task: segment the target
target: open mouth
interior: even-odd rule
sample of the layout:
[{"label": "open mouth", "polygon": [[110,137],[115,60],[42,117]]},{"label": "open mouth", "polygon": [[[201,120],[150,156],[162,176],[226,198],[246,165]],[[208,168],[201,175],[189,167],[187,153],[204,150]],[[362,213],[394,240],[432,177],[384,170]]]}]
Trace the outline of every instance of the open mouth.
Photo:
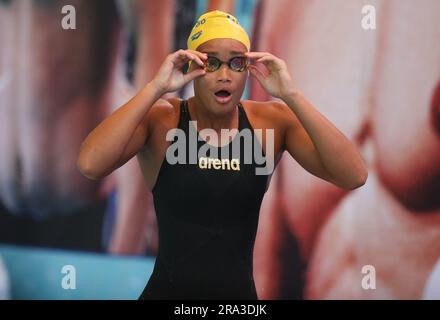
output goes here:
[{"label": "open mouth", "polygon": [[232,94],[228,91],[224,90],[219,90],[221,91],[217,91],[215,94],[217,97],[224,98],[228,97]]}]

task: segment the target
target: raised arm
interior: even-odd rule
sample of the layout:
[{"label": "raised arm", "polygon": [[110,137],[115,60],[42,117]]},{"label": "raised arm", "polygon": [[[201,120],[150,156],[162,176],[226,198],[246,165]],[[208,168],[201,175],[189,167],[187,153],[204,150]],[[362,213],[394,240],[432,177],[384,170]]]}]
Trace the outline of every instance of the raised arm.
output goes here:
[{"label": "raised arm", "polygon": [[147,136],[146,114],[154,103],[158,100],[161,95],[159,89],[155,87],[153,83],[150,83],[127,103],[119,108],[103,121],[90,133],[82,144],[77,162],[77,166],[83,175],[91,179],[99,179],[107,175],[122,165],[138,152],[146,142]]},{"label": "raised arm", "polygon": [[294,89],[293,82],[284,61],[267,52],[251,52],[246,54],[250,58],[263,65],[259,68],[253,64],[248,66],[250,72],[269,94],[284,101],[286,105],[284,115],[284,121],[287,121],[284,140],[285,149],[307,170],[316,176],[344,189],[354,189],[365,184],[368,174],[365,164],[354,144],[350,141],[305,98],[301,93]]},{"label": "raised arm", "polygon": [[189,50],[180,50],[167,56],[155,77],[133,98],[105,119],[87,136],[80,149],[77,165],[82,174],[91,179],[99,179],[109,174],[124,164],[142,149],[148,139],[149,126],[148,119],[148,112],[154,104],[170,104],[165,100],[158,100],[163,94],[177,90],[188,82],[205,73],[204,69],[195,69],[187,74],[183,74],[182,68],[188,61],[192,60],[201,66],[205,65],[201,61],[206,58],[204,54]]}]

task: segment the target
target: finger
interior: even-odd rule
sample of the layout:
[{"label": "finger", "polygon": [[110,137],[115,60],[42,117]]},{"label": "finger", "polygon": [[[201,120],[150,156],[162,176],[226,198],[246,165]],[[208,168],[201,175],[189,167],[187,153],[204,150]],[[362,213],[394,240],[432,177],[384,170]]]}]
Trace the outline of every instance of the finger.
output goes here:
[{"label": "finger", "polygon": [[278,61],[278,59],[273,56],[265,56],[263,57],[258,59],[257,62],[266,64],[267,66],[267,64],[272,62],[273,63],[277,63]]},{"label": "finger", "polygon": [[276,71],[282,68],[282,61],[272,56],[266,56],[257,60],[258,63],[262,63],[264,65],[271,71]]},{"label": "finger", "polygon": [[203,69],[196,69],[184,75],[184,79],[185,83],[187,83],[193,80],[198,77],[205,75],[206,71]]},{"label": "finger", "polygon": [[196,51],[190,50],[186,50],[187,54],[191,56],[193,61],[195,61],[200,67],[204,67],[205,66],[205,62],[203,62],[207,60],[207,54],[205,57],[204,54]]},{"label": "finger", "polygon": [[270,55],[269,53],[265,52],[247,52],[246,51],[245,56],[251,59],[257,59]]},{"label": "finger", "polygon": [[192,59],[191,60],[195,61],[199,66],[204,67],[205,65],[203,61],[202,62],[201,58],[196,55],[191,55]]},{"label": "finger", "polygon": [[262,70],[257,67],[253,65],[249,65],[248,68],[250,71],[255,72],[259,74],[264,77],[267,75],[262,71],[264,70]]},{"label": "finger", "polygon": [[257,62],[269,61],[273,61],[274,59],[272,57],[268,56],[263,56],[265,57],[260,57],[262,58],[257,59]]},{"label": "finger", "polygon": [[248,68],[252,76],[254,76],[261,84],[264,79],[265,76],[263,72],[256,67],[251,65],[247,67]]},{"label": "finger", "polygon": [[185,50],[193,54],[198,56],[200,59],[205,60],[209,57],[208,56],[206,53],[203,53],[198,51],[187,49],[189,50]]},{"label": "finger", "polygon": [[250,69],[254,68],[260,72],[260,73],[264,75],[264,77],[268,76],[271,71],[269,67],[264,63],[257,62],[257,64],[250,64],[247,66],[251,68]]},{"label": "finger", "polygon": [[180,62],[184,62],[185,63],[189,61],[195,61],[198,65],[203,67],[204,65],[204,64],[200,58],[196,55],[187,51],[183,50],[179,50],[177,53],[178,59],[180,59]]}]

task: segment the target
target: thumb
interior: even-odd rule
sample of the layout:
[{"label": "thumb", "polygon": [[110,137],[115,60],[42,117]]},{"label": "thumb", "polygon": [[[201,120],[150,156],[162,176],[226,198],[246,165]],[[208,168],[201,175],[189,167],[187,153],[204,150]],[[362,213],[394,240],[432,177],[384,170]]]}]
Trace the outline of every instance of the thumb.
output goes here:
[{"label": "thumb", "polygon": [[187,74],[184,75],[185,83],[189,82],[193,80],[198,77],[205,75],[206,71],[204,69],[198,68],[200,69],[196,69]]}]

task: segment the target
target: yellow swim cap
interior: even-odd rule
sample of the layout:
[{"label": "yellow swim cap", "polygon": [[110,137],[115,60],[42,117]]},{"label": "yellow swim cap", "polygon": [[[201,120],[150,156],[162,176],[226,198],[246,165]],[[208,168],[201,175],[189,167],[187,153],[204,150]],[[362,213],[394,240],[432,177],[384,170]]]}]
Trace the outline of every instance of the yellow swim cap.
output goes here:
[{"label": "yellow swim cap", "polygon": [[244,44],[248,51],[250,50],[250,40],[245,30],[240,25],[238,21],[235,17],[228,13],[216,10],[204,14],[198,19],[189,36],[187,42],[188,49],[195,50],[202,44],[210,40],[223,38],[234,39],[239,41]]}]

